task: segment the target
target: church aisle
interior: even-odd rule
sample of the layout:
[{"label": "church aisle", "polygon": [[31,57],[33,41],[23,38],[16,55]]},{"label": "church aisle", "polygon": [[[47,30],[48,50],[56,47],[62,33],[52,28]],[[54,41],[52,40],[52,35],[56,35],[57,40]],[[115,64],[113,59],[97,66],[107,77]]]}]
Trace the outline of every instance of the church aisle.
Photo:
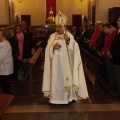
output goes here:
[{"label": "church aisle", "polygon": [[14,119],[21,120],[55,120],[62,120],[60,119],[67,120],[117,120],[120,116],[120,104],[81,104],[73,103],[73,104],[66,106],[51,108],[47,105],[32,105],[14,106],[10,106],[7,110],[4,117],[4,120],[16,120]]},{"label": "church aisle", "polygon": [[74,112],[100,112],[104,111],[109,112],[116,111],[120,111],[120,104],[84,104],[72,103],[69,105],[65,105],[53,107],[51,107],[47,105],[26,105],[20,106],[22,105],[11,106],[7,109],[6,113],[35,113],[39,112],[41,113],[45,113],[49,112],[50,113],[55,112],[53,113],[61,112],[59,113]]},{"label": "church aisle", "polygon": [[77,102],[73,103],[70,103],[69,105],[53,107],[52,108],[48,105],[49,101],[48,99],[43,97],[43,95],[41,91],[42,80],[38,81],[37,77],[36,80],[37,82],[34,83],[34,90],[35,96],[31,97],[19,97],[14,99],[11,104],[6,111],[4,116],[4,120],[16,120],[14,119],[21,120],[57,120],[55,119],[59,120],[63,119],[64,120],[109,120],[117,120],[120,116],[120,99],[117,97],[113,97],[109,95],[104,95],[106,94],[99,96],[91,96],[91,100],[92,104],[89,103],[88,99],[86,100],[81,100],[78,105],[78,103]]}]

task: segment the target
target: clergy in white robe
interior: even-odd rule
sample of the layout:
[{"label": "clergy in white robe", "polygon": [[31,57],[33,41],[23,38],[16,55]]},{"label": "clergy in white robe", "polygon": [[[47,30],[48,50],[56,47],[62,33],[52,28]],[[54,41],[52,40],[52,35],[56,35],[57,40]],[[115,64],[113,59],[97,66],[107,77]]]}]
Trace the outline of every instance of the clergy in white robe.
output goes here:
[{"label": "clergy in white robe", "polygon": [[63,20],[64,21],[62,18],[62,24],[56,24],[56,32],[52,34],[51,35],[48,41],[48,43],[45,52],[45,59],[44,68],[43,81],[42,92],[44,93],[44,97],[48,97],[50,99],[49,102],[53,104],[67,104],[72,101],[74,100],[76,101],[80,99],[85,99],[89,97],[88,94],[85,78],[83,69],[81,57],[79,47],[75,40],[74,41],[73,35],[66,30],[65,24],[63,24]]}]

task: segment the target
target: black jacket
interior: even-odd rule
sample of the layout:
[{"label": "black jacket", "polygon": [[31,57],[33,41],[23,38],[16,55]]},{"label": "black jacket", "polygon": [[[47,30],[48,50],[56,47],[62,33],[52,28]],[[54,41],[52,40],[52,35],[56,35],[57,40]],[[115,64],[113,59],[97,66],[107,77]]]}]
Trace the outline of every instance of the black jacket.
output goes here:
[{"label": "black jacket", "polygon": [[110,53],[113,57],[113,64],[116,65],[120,65],[120,33],[116,35],[114,39],[110,49]]}]

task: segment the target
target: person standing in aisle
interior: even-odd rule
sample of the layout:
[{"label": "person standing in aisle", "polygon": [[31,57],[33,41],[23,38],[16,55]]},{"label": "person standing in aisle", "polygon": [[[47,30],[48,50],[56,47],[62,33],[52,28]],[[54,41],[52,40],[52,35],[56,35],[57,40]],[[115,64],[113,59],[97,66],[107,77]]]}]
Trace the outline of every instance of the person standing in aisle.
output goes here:
[{"label": "person standing in aisle", "polygon": [[56,30],[56,32],[52,34],[51,34],[49,39],[48,42],[45,53],[45,61],[44,68],[43,81],[42,92],[44,93],[44,97],[46,97],[50,98],[49,103],[50,101],[50,105],[55,105],[68,104],[68,103],[73,101],[77,101],[80,99],[85,99],[89,97],[88,94],[83,68],[80,52],[79,47],[72,34],[68,32],[66,28],[67,18],[63,13],[62,15],[61,9],[55,18]]}]

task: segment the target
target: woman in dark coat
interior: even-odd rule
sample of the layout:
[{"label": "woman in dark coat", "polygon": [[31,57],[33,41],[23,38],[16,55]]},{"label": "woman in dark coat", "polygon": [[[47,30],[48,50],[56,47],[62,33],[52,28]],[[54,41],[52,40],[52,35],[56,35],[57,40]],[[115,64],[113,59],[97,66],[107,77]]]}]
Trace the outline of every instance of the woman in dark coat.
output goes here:
[{"label": "woman in dark coat", "polygon": [[16,36],[15,33],[15,29],[12,27],[9,28],[10,34],[10,38],[8,39],[10,43],[12,50],[12,54],[14,66],[14,70],[15,72],[17,68],[16,67],[16,55],[20,55],[19,54],[18,41]]}]

